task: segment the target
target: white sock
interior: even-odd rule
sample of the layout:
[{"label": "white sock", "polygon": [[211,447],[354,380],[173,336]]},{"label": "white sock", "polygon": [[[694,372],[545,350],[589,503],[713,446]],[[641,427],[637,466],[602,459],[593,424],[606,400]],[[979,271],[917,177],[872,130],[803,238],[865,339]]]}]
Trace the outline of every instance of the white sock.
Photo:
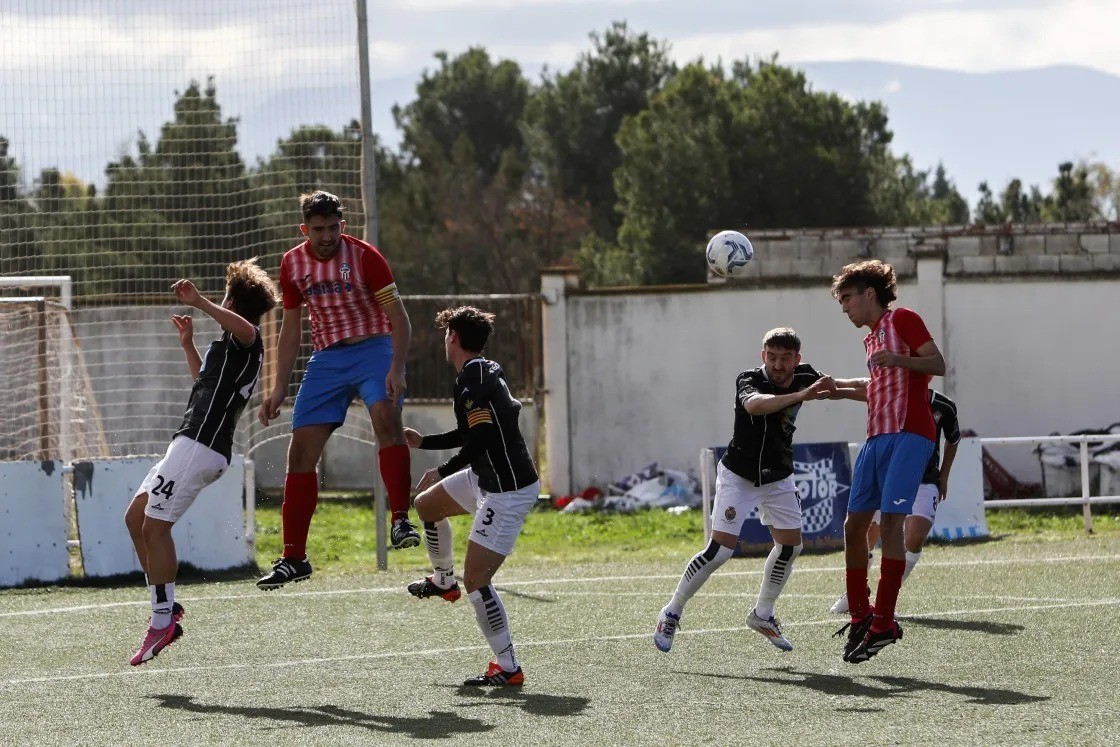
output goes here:
[{"label": "white sock", "polygon": [[768,619],[773,615],[775,602],[782,591],[792,572],[794,562],[803,549],[803,545],[791,546],[792,545],[775,544],[768,555],[764,568],[762,581],[754,610],[755,614],[764,620]]},{"label": "white sock", "polygon": [[510,633],[505,608],[492,585],[488,585],[468,594],[468,598],[473,605],[477,622],[493,652],[498,665],[508,672],[518,668]]},{"label": "white sock", "polygon": [[905,557],[905,569],[902,578],[902,582],[904,583],[920,560],[921,558],[921,551],[914,553],[906,550]]},{"label": "white sock", "polygon": [[452,544],[452,531],[448,518],[435,522],[423,522],[426,544],[430,561],[433,567],[432,579],[434,584],[444,589],[449,588],[455,583]]},{"label": "white sock", "polygon": [[871,549],[868,553],[868,569],[870,570],[874,568],[874,553]]},{"label": "white sock", "polygon": [[706,548],[690,560],[670,602],[665,609],[678,616],[682,614],[685,605],[706,582],[713,572],[731,558],[734,552],[732,548],[725,547],[711,540]]},{"label": "white sock", "polygon": [[150,626],[155,629],[165,629],[172,623],[172,608],[174,603],[175,583],[170,583],[148,586],[150,596],[152,612]]}]

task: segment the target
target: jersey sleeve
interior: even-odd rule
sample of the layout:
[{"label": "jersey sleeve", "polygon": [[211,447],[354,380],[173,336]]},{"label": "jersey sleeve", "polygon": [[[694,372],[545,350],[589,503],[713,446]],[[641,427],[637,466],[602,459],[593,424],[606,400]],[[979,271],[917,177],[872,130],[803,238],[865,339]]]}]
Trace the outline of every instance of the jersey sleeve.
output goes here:
[{"label": "jersey sleeve", "polygon": [[895,311],[894,318],[894,324],[904,342],[914,352],[927,342],[931,341],[932,337],[922,319],[916,312],[906,308],[900,308]]},{"label": "jersey sleeve", "polygon": [[383,255],[375,249],[369,248],[362,254],[362,272],[368,286],[373,290],[375,299],[379,305],[383,308],[399,300],[400,296],[391,270]]},{"label": "jersey sleeve", "polygon": [[285,255],[281,262],[279,277],[282,294],[282,304],[284,309],[293,309],[298,308],[305,302],[301,293],[292,280],[291,275],[291,266],[287,255]]},{"label": "jersey sleeve", "polygon": [[961,436],[956,405],[952,400],[938,392],[934,392],[933,399],[933,407],[937,408],[940,415],[939,425],[943,432],[947,443],[956,444],[961,440]]},{"label": "jersey sleeve", "polygon": [[469,466],[473,460],[485,452],[486,444],[495,428],[489,400],[492,387],[487,387],[485,380],[480,384],[465,389],[461,395],[467,426],[460,451],[437,468],[440,477],[446,477]]},{"label": "jersey sleeve", "polygon": [[759,388],[762,380],[757,370],[751,370],[739,374],[736,385],[737,390],[736,394],[736,398],[739,405],[745,408],[748,401],[755,395],[762,393]]}]

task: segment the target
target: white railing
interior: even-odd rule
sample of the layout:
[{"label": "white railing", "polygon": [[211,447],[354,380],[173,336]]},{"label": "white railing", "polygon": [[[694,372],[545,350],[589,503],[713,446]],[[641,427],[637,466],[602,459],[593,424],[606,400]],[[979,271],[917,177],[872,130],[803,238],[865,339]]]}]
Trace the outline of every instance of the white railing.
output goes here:
[{"label": "white railing", "polygon": [[1089,533],[1093,532],[1091,506],[1101,504],[1120,503],[1120,495],[1091,496],[1091,492],[1089,443],[1120,443],[1120,435],[1099,435],[1089,434],[1072,436],[1020,437],[977,438],[983,446],[994,445],[1019,445],[1054,443],[1078,444],[1081,492],[1080,497],[1054,497],[1050,496],[1038,498],[984,500],[985,509],[992,508],[1036,507],[1060,505],[1082,505],[1085,530]]}]

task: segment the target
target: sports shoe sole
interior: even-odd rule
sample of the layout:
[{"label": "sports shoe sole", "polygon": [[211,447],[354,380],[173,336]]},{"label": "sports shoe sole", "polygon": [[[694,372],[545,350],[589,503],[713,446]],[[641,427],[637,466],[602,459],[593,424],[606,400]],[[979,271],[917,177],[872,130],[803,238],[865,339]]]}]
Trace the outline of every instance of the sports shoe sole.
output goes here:
[{"label": "sports shoe sole", "polygon": [[284,581],[267,584],[263,584],[258,581],[256,585],[260,589],[266,591],[270,591],[278,589],[290,583],[298,583],[307,580],[312,576],[309,575],[288,579]]},{"label": "sports shoe sole", "polygon": [[[418,592],[422,591],[425,579],[408,585],[407,590],[411,595],[418,599],[423,599],[438,598],[451,603],[456,601],[461,598],[461,590],[457,583],[453,586],[439,593],[424,594]],[[412,589],[414,586],[418,586],[417,590]],[[433,585],[433,588],[440,588]]]},{"label": "sports shoe sole", "polygon": [[856,664],[864,662],[875,656],[884,648],[903,639],[903,631],[900,625],[897,628],[897,636],[891,638],[887,638],[871,641],[870,638],[872,634],[869,632],[867,636],[852,652],[846,660],[850,663]]},{"label": "sports shoe sole", "polygon": [[793,645],[781,634],[764,625],[752,624],[752,620],[748,619],[747,623],[750,628],[764,637],[775,647],[784,652],[788,652],[793,650]]},{"label": "sports shoe sole", "polygon": [[182,637],[184,633],[183,629],[179,623],[173,622],[175,630],[170,641],[154,650],[151,657],[135,662],[130,661],[131,666],[140,666],[152,660],[161,653]]},{"label": "sports shoe sole", "polygon": [[394,543],[390,545],[390,549],[406,549],[418,546],[420,543],[420,538],[417,536],[411,536],[403,539],[398,543]]}]

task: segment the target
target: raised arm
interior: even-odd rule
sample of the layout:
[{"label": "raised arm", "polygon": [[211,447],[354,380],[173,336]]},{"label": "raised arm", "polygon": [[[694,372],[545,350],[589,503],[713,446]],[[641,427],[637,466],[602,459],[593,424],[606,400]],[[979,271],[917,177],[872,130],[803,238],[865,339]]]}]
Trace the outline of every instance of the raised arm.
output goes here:
[{"label": "raised arm", "polygon": [[831,377],[823,376],[805,389],[793,393],[777,395],[758,393],[751,394],[743,405],[747,413],[753,416],[760,416],[777,412],[797,403],[811,400],[828,398],[835,389],[835,382]]},{"label": "raised arm", "polygon": [[202,360],[193,342],[193,321],[191,317],[186,315],[172,315],[172,320],[177,329],[179,338],[192,379],[197,379],[201,370]]},{"label": "raised arm", "polygon": [[252,344],[255,340],[257,332],[256,327],[232,310],[214,303],[198,292],[192,281],[183,278],[172,285],[172,289],[181,302],[205,313],[216,321],[224,330],[229,331],[240,344],[245,345]]}]

